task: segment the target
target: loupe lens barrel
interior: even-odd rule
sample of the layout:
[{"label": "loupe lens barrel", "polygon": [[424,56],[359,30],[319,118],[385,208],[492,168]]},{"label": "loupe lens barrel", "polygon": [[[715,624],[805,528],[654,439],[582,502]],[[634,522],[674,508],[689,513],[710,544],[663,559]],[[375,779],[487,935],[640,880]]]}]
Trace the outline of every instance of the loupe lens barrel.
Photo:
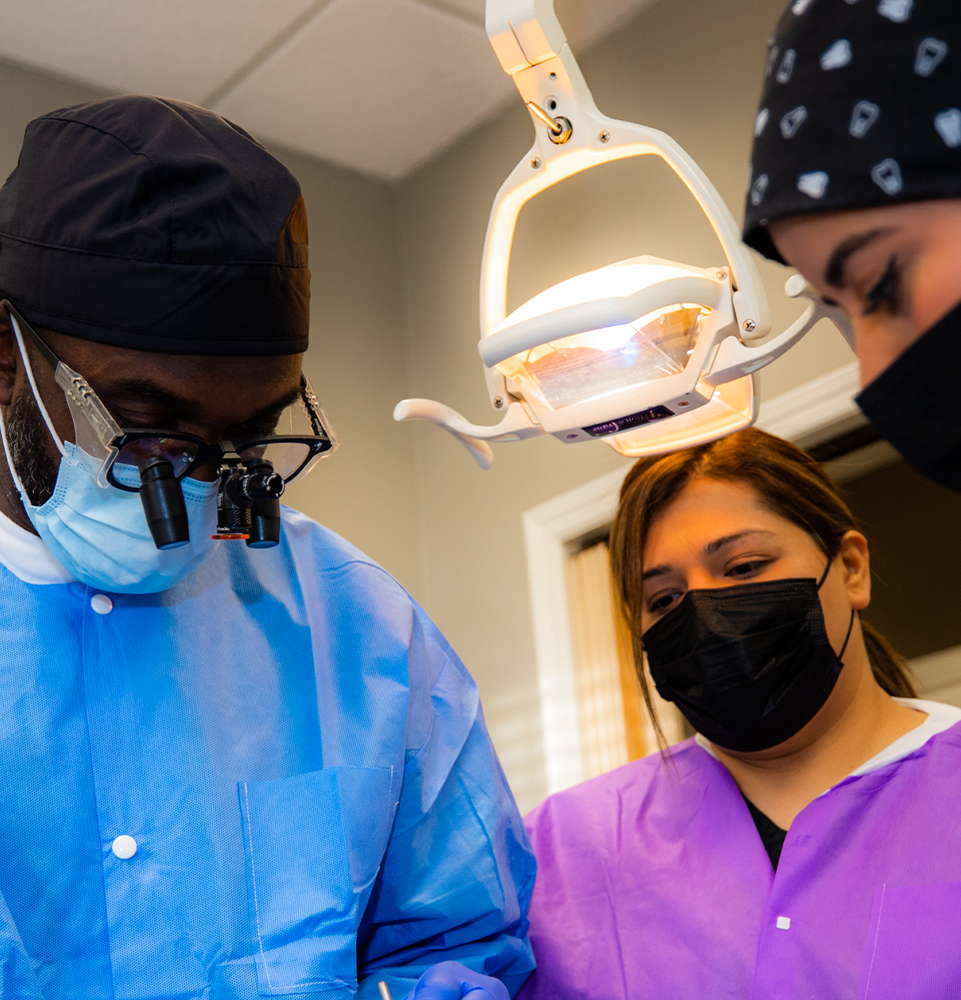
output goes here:
[{"label": "loupe lens barrel", "polygon": [[255,459],[244,463],[247,474],[245,478],[247,495],[252,499],[250,512],[251,516],[250,537],[247,542],[248,547],[261,548],[273,547],[279,543],[280,533],[280,510],[279,497],[283,494],[285,486],[282,476],[274,472],[272,464],[267,459]]},{"label": "loupe lens barrel", "polygon": [[224,469],[218,505],[218,533],[229,534],[228,526],[242,524],[247,546],[255,548],[264,548],[277,546],[280,536],[280,509],[279,498],[284,492],[285,484],[282,476],[274,472],[270,461],[260,458],[245,461],[239,470],[235,465]]},{"label": "loupe lens barrel", "polygon": [[283,478],[268,467],[268,471],[251,473],[234,473],[226,480],[225,489],[227,495],[233,503],[244,506],[261,500],[266,501],[277,500],[283,494],[285,487]]},{"label": "loupe lens barrel", "polygon": [[155,457],[146,461],[140,468],[141,482],[140,497],[148,525],[156,547],[161,550],[179,547],[188,543],[190,539],[187,513],[180,482],[176,479],[171,462],[163,458]]},{"label": "loupe lens barrel", "polygon": [[279,542],[280,536],[280,503],[277,499],[255,500],[250,509],[251,519],[249,531],[250,536],[246,543],[248,547],[263,548],[276,546]]},{"label": "loupe lens barrel", "polygon": [[276,473],[271,472],[252,475],[245,477],[245,494],[253,501],[275,501],[283,494],[285,485],[282,477]]}]

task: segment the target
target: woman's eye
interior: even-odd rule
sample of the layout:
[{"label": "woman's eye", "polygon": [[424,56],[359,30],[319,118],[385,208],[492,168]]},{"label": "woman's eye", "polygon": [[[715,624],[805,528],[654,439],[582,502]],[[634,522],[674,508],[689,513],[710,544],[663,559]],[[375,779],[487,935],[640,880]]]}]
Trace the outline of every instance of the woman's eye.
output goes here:
[{"label": "woman's eye", "polygon": [[867,294],[866,299],[867,303],[862,313],[866,316],[873,314],[883,309],[895,313],[899,311],[901,294],[900,287],[901,276],[897,256],[892,256],[884,273],[880,279]]},{"label": "woman's eye", "polygon": [[763,560],[757,559],[733,565],[727,572],[727,575],[736,578],[743,578],[753,576],[768,564],[770,560]]},{"label": "woman's eye", "polygon": [[681,597],[681,593],[670,593],[660,595],[649,602],[648,607],[649,614],[658,614],[664,612],[669,608]]}]

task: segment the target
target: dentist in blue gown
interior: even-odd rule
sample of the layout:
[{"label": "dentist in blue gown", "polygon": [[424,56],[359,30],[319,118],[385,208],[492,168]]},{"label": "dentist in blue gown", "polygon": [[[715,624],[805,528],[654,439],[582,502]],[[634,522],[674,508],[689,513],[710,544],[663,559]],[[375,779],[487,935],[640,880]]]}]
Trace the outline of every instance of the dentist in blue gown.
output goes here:
[{"label": "dentist in blue gown", "polygon": [[[260,549],[210,538],[216,526],[217,466],[208,458],[216,443],[281,433],[288,405],[310,404],[300,370],[307,343],[309,280],[305,207],[295,178],[246,132],[209,111],[167,100],[122,96],[53,112],[28,125],[18,166],[0,191],[0,394],[5,461],[0,462],[0,984],[3,998],[110,1000],[231,1000],[372,997],[385,979],[398,1000],[415,986],[423,1000],[515,994],[533,967],[525,917],[535,866],[519,816],[486,732],[475,684],[438,630],[396,581],[356,549],[299,512],[283,508],[278,546]],[[115,457],[99,467],[89,424],[54,377],[59,363],[81,376],[131,442],[146,428],[170,458],[173,441],[201,455],[181,478],[191,543],[160,551],[152,538],[137,489],[139,466]]]}]

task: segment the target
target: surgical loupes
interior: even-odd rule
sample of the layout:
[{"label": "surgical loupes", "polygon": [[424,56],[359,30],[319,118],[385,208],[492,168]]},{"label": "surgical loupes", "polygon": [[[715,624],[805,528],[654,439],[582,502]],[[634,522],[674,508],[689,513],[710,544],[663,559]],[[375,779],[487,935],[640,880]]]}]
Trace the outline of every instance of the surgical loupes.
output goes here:
[{"label": "surgical loupes", "polygon": [[225,450],[218,496],[218,519],[216,533],[211,537],[223,540],[245,540],[248,547],[261,548],[271,547],[279,544],[280,528],[280,499],[285,489],[283,477],[276,473],[268,460],[261,458],[243,460],[226,440],[223,444]]}]

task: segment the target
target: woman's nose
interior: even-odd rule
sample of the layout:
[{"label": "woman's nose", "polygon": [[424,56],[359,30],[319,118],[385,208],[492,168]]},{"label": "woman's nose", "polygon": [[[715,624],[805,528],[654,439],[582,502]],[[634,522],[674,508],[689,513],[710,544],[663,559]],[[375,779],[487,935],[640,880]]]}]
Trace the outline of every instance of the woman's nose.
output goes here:
[{"label": "woman's nose", "polygon": [[722,587],[729,586],[731,581],[723,577],[719,577],[712,571],[704,567],[693,567],[687,574],[686,584],[688,590],[714,589]]}]

